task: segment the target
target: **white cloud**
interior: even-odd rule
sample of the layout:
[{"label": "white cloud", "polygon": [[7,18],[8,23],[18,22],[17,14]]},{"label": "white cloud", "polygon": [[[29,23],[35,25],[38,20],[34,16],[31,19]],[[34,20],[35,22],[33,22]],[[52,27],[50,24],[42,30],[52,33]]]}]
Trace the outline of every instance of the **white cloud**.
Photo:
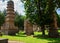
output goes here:
[{"label": "white cloud", "polygon": [[21,14],[24,15],[25,13],[24,12],[24,8],[23,3],[19,0],[13,0],[15,5],[15,11],[17,11]]},{"label": "white cloud", "polygon": [[[14,2],[14,7],[15,9],[13,10],[17,11],[23,15],[25,14],[24,11],[24,5],[23,7],[24,4],[19,0],[13,0]],[[0,9],[2,12],[5,8],[6,10],[7,5],[7,1],[9,0],[7,0],[4,2],[0,1]]]}]

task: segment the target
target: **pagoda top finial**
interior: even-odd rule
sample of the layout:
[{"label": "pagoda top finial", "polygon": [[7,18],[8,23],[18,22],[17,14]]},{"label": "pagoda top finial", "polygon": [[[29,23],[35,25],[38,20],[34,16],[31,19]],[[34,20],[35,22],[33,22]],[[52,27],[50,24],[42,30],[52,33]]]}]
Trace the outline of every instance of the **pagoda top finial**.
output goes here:
[{"label": "pagoda top finial", "polygon": [[8,0],[11,1],[13,0]]},{"label": "pagoda top finial", "polygon": [[10,3],[10,4],[15,2],[11,1],[13,0],[9,0],[8,3]]},{"label": "pagoda top finial", "polygon": [[11,1],[13,0],[8,0]]},{"label": "pagoda top finial", "polygon": [[9,0],[11,1],[13,0]]}]

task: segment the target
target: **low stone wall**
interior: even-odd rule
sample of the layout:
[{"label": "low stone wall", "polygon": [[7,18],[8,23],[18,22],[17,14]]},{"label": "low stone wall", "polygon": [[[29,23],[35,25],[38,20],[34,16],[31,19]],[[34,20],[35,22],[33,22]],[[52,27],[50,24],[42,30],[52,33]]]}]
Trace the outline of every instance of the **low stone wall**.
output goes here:
[{"label": "low stone wall", "polygon": [[8,39],[0,39],[0,43],[8,43]]}]

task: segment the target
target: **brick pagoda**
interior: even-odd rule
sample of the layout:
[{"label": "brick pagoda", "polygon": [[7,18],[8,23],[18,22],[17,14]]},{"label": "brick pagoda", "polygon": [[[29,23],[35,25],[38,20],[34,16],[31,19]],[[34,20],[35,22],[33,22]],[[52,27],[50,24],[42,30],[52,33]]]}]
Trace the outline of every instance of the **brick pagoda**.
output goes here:
[{"label": "brick pagoda", "polygon": [[7,9],[6,13],[7,13],[5,21],[5,23],[2,28],[2,31],[5,33],[3,34],[11,35],[15,35],[16,32],[18,32],[18,28],[14,25],[15,14],[14,9],[14,2],[11,0],[7,2]]}]

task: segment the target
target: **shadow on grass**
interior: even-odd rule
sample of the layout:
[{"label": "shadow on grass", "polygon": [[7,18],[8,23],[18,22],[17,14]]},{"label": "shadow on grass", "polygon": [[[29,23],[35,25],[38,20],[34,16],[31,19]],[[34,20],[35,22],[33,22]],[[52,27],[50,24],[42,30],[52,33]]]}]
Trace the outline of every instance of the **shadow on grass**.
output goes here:
[{"label": "shadow on grass", "polygon": [[37,35],[33,37],[40,39],[44,39],[50,41],[47,43],[60,43],[60,38],[49,38],[46,34],[45,36],[39,35]]},{"label": "shadow on grass", "polygon": [[26,33],[17,33],[19,34],[15,36],[17,37],[28,37],[24,34]]},{"label": "shadow on grass", "polygon": [[57,40],[50,42],[47,43],[60,43],[60,40],[57,39]]},{"label": "shadow on grass", "polygon": [[60,43],[60,41],[56,41],[58,42],[47,42],[50,43]]},{"label": "shadow on grass", "polygon": [[25,35],[16,35],[16,37],[28,37]]},{"label": "shadow on grass", "polygon": [[28,37],[24,34],[26,33],[18,33],[15,35],[8,35],[10,36],[21,37]]}]

